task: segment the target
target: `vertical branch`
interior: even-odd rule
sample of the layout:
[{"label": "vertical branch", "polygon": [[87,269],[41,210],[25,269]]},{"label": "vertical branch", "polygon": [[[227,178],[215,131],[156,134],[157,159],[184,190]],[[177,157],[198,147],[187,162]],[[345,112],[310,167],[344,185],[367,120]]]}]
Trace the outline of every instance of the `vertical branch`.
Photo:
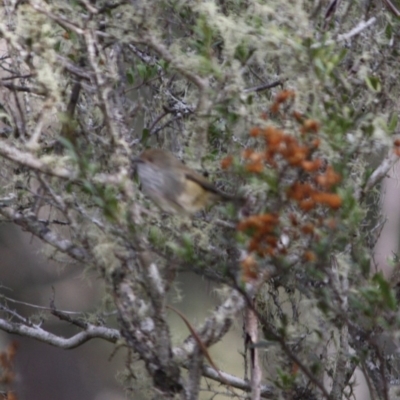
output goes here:
[{"label": "vertical branch", "polygon": [[261,368],[259,360],[259,353],[258,348],[254,346],[258,341],[258,321],[256,315],[250,307],[247,307],[245,313],[245,325],[244,323],[246,342],[250,344],[249,348],[250,360],[250,370],[251,392],[251,400],[259,400],[261,395],[261,381],[262,375]]},{"label": "vertical branch", "polygon": [[[343,325],[340,330],[340,339],[335,371],[333,379],[331,394],[333,400],[339,400],[342,398],[344,389],[346,384],[346,376],[349,351],[348,330],[348,326],[346,322],[343,322]],[[333,285],[341,303],[341,312],[347,314],[348,310],[348,296],[349,284],[347,275],[347,271],[342,268],[339,272],[339,264],[336,257],[332,255],[331,262],[331,266]],[[340,273],[341,281],[339,275]]]},{"label": "vertical branch", "polygon": [[[160,312],[163,301],[159,296],[161,287],[156,276],[155,267],[148,263],[149,259],[141,255],[140,266],[139,270],[130,265],[130,259],[121,259],[121,266],[113,274],[113,291],[123,335],[129,346],[137,352],[145,363],[147,371],[153,379],[154,387],[163,394],[163,398],[172,400],[176,394],[183,391],[184,385],[178,365],[173,359],[169,329],[165,319],[165,312]],[[153,270],[149,272],[150,286],[147,300],[143,295],[142,279],[147,267]]]},{"label": "vertical branch", "polygon": [[104,76],[97,61],[96,52],[100,51],[101,47],[97,43],[93,32],[89,29],[85,31],[84,36],[88,52],[88,56],[90,64],[94,72],[95,80],[101,108],[103,111],[106,123],[108,129],[108,133],[111,137],[113,145],[119,144],[120,140],[120,135],[114,123],[113,114],[109,99],[111,89]]},{"label": "vertical branch", "polygon": [[188,381],[186,387],[186,400],[197,400],[199,395],[200,384],[202,375],[202,370],[203,354],[199,346],[197,345],[188,364]]}]

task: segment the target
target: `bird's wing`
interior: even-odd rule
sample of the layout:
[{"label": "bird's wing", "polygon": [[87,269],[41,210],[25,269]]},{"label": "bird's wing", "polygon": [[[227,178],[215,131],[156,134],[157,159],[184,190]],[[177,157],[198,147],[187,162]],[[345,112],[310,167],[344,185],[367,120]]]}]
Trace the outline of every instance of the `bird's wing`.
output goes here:
[{"label": "bird's wing", "polygon": [[211,192],[216,194],[220,194],[220,192],[214,185],[201,175],[194,172],[186,172],[185,174],[186,178],[198,184],[204,188],[205,189]]}]

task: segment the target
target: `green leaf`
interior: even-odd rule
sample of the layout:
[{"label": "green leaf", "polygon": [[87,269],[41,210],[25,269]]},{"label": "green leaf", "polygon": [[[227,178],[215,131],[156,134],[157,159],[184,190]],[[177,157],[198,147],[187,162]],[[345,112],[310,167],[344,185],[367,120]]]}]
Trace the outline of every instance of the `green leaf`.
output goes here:
[{"label": "green leaf", "polygon": [[134,74],[132,70],[133,69],[129,69],[126,73],[126,77],[129,84],[133,85],[135,80],[134,78]]},{"label": "green leaf", "polygon": [[382,88],[381,85],[379,78],[372,76],[366,78],[366,83],[369,89],[375,92],[380,92]]},{"label": "green leaf", "polygon": [[391,288],[389,283],[385,278],[382,273],[381,271],[373,276],[372,281],[378,284],[379,289],[381,297],[385,305],[391,310],[396,310],[396,299],[394,293]]},{"label": "green leaf", "polygon": [[387,127],[389,133],[393,134],[395,131],[397,127],[398,123],[398,113],[396,112],[394,112],[391,117]]},{"label": "green leaf", "polygon": [[141,142],[145,147],[147,146],[147,142],[150,136],[150,132],[148,128],[144,128],[142,132]]},{"label": "green leaf", "polygon": [[59,40],[57,40],[53,47],[53,49],[57,52],[59,52],[61,48],[61,41]]},{"label": "green leaf", "polygon": [[386,38],[390,40],[392,38],[393,34],[393,28],[391,24],[387,22],[385,30],[385,34]]},{"label": "green leaf", "polygon": [[143,64],[144,63],[140,63],[136,65],[136,68],[139,75],[142,79],[146,79],[147,73],[147,65]]}]

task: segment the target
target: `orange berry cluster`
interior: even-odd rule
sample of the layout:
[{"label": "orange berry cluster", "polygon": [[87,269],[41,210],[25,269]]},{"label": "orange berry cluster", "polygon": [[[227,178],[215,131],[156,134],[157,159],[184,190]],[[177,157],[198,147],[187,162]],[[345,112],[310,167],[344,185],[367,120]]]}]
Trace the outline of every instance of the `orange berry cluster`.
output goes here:
[{"label": "orange berry cluster", "polygon": [[262,256],[270,256],[274,255],[278,246],[278,240],[277,232],[279,224],[279,216],[277,215],[267,213],[265,214],[251,216],[245,219],[238,224],[237,229],[240,231],[251,231],[251,238],[248,247],[248,252],[255,252]]},{"label": "orange berry cluster", "polygon": [[[320,144],[319,138],[314,138],[306,144],[300,143],[298,139],[272,126],[269,126],[263,129],[258,127],[251,128],[250,135],[253,137],[264,137],[266,145],[265,151],[257,151],[253,149],[246,149],[243,153],[243,158],[247,161],[246,170],[253,173],[261,173],[267,165],[276,169],[279,168],[277,159],[284,160],[291,167],[308,174],[315,174],[313,182],[309,183],[294,182],[287,191],[288,198],[297,201],[300,207],[304,211],[308,211],[319,205],[327,206],[333,209],[339,208],[342,204],[342,200],[340,196],[334,193],[329,192],[333,186],[339,183],[341,179],[340,175],[334,171],[332,167],[328,165],[324,172],[318,173],[325,167],[325,162],[320,158],[312,158],[312,153]],[[303,132],[310,132],[310,129],[315,132],[317,125],[311,120],[305,120],[302,126]]]},{"label": "orange berry cluster", "polygon": [[[283,177],[289,172],[288,176],[298,176],[298,178],[285,189],[286,198],[297,203],[300,211],[307,213],[318,207],[326,207],[336,210],[342,206],[342,198],[332,190],[341,180],[341,176],[323,159],[314,155],[321,143],[318,134],[320,126],[318,122],[312,119],[306,119],[300,112],[294,111],[292,116],[300,125],[300,136],[296,137],[287,133],[282,130],[271,125],[264,127],[254,126],[249,133],[251,137],[264,139],[265,147],[262,151],[251,148],[245,149],[242,155],[246,162],[245,167],[249,173],[262,174],[267,167],[277,170],[279,176]],[[268,213],[247,217],[239,223],[237,229],[248,232],[250,236],[248,247],[249,256],[242,261],[243,273],[247,278],[251,278],[255,270],[255,261],[250,253],[255,253],[262,257],[283,254],[288,250],[279,242],[283,229],[283,222],[279,219],[280,208],[273,213]],[[308,222],[298,227],[293,218],[289,234],[293,239],[300,234],[315,235],[314,225]],[[284,91],[279,93],[270,109],[271,114],[277,114],[282,104],[289,99],[294,99],[294,91]],[[305,261],[314,262],[317,258],[311,250],[305,250],[303,257]],[[224,168],[228,168],[232,162],[232,157],[227,157],[222,164]],[[318,225],[328,226],[327,221],[319,220],[315,215]],[[263,119],[267,119],[264,114]]]}]

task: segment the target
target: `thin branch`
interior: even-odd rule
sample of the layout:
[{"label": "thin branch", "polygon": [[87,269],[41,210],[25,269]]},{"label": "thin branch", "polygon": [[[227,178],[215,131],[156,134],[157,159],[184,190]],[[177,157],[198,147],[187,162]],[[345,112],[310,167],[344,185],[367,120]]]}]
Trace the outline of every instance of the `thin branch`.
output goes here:
[{"label": "thin branch", "polygon": [[[332,0],[328,6],[326,11],[325,14],[325,19],[328,20],[329,21],[334,14],[338,8],[341,2],[341,0]],[[324,21],[326,26],[326,22],[328,21]]]},{"label": "thin branch", "polygon": [[46,225],[38,221],[34,213],[29,211],[24,214],[21,212],[13,210],[10,208],[4,208],[0,207],[0,215],[2,215],[8,220],[16,224],[52,246],[58,250],[76,260],[83,262],[87,262],[89,259],[89,255],[86,250],[70,241],[62,238],[54,232],[49,229]]},{"label": "thin branch", "polygon": [[71,23],[67,18],[60,15],[53,14],[50,10],[50,6],[42,1],[35,0],[29,2],[33,9],[45,15],[52,20],[58,24],[66,30],[70,30],[74,32],[79,35],[84,35],[84,30],[76,25]]},{"label": "thin branch", "polygon": [[168,110],[159,115],[152,123],[148,129],[150,135],[152,135],[152,133],[155,127],[159,122],[160,120],[170,113],[170,111]]},{"label": "thin branch", "polygon": [[121,337],[118,330],[104,327],[87,324],[85,331],[79,333],[69,338],[64,338],[49,332],[36,325],[28,326],[18,323],[14,323],[0,318],[0,329],[9,333],[31,338],[50,345],[64,349],[73,349],[83,344],[92,339],[98,338],[103,339],[112,343],[116,343]]},{"label": "thin branch", "polygon": [[34,74],[27,74],[25,75],[14,75],[6,77],[0,79],[0,82],[4,82],[8,80],[19,79],[26,79],[34,77]]},{"label": "thin branch", "polygon": [[374,171],[370,176],[363,188],[359,188],[356,193],[355,197],[358,201],[362,201],[367,193],[384,178],[385,178],[390,169],[398,162],[399,158],[391,149],[389,154]]},{"label": "thin branch", "polygon": [[267,83],[260,85],[252,87],[245,89],[244,90],[245,93],[255,92],[259,92],[279,86],[283,84],[284,83],[280,80],[278,80],[271,83]]},{"label": "thin branch", "polygon": [[338,44],[341,42],[348,40],[353,37],[359,34],[364,30],[368,28],[374,24],[377,20],[377,17],[373,17],[368,20],[369,21],[364,21],[360,22],[357,26],[347,33],[345,34],[338,35],[337,39],[334,39],[328,40],[324,42],[314,43],[311,47],[312,49],[316,49],[325,46],[333,45],[334,44]]},{"label": "thin branch", "polygon": [[34,88],[25,86],[16,85],[12,83],[9,83],[1,82],[0,85],[1,86],[13,91],[31,93],[40,96],[45,96],[47,93],[47,91],[43,89]]},{"label": "thin branch", "polygon": [[[211,366],[203,365],[202,370],[202,374],[206,377],[218,382],[223,383],[228,382],[231,386],[235,388],[240,389],[246,392],[251,392],[251,384],[247,381],[227,373],[219,371],[219,375]],[[261,398],[276,398],[276,393],[272,387],[267,385],[260,385],[260,394]],[[220,378],[223,377],[224,381]]]},{"label": "thin branch", "polygon": [[387,7],[396,17],[400,17],[400,12],[390,0],[383,0],[383,2]]},{"label": "thin branch", "polygon": [[259,352],[258,348],[253,346],[258,342],[258,322],[257,318],[252,309],[248,308],[246,310],[245,322],[244,325],[246,338],[248,338],[249,344],[250,363],[251,391],[251,400],[259,400],[261,396],[261,381],[262,375],[259,357]]},{"label": "thin branch", "polygon": [[[331,395],[333,400],[338,400],[342,399],[344,390],[346,383],[346,373],[347,371],[346,366],[349,360],[349,333],[347,324],[344,323],[340,330],[340,337],[335,372],[333,377]],[[347,272],[340,268],[339,264],[336,257],[332,255],[330,274],[331,274],[332,282],[341,303],[341,311],[344,313],[348,313],[348,296],[349,286]]]},{"label": "thin branch", "polygon": [[51,163],[47,163],[38,158],[34,157],[31,153],[22,151],[13,146],[10,146],[7,141],[0,140],[0,156],[12,161],[30,168],[44,173],[50,175],[65,179],[74,179],[77,175],[77,171],[72,171],[68,169],[56,166],[54,161]]},{"label": "thin branch", "polygon": [[[25,306],[40,310],[50,311],[54,308],[46,306],[41,306],[34,304],[18,300],[16,300],[4,295],[5,294],[0,294],[0,299],[4,298],[6,301],[11,303],[25,305]],[[83,312],[62,310],[62,313],[66,314],[81,315],[83,316],[84,314]]]},{"label": "thin branch", "polygon": [[92,77],[92,73],[88,72],[87,73],[84,69],[77,66],[68,59],[57,54],[56,57],[57,57],[57,61],[69,72],[77,77],[87,81],[91,81]]},{"label": "thin branch", "polygon": [[324,398],[329,399],[330,396],[323,383],[316,378],[314,374],[292,350],[289,345],[286,341],[284,337],[277,333],[274,328],[271,328],[270,324],[262,314],[255,308],[253,304],[252,299],[243,289],[238,286],[237,289],[242,293],[247,304],[249,308],[251,308],[263,326],[264,331],[268,333],[272,337],[279,343],[282,349],[286,354],[299,368],[303,373],[323,394]]}]

